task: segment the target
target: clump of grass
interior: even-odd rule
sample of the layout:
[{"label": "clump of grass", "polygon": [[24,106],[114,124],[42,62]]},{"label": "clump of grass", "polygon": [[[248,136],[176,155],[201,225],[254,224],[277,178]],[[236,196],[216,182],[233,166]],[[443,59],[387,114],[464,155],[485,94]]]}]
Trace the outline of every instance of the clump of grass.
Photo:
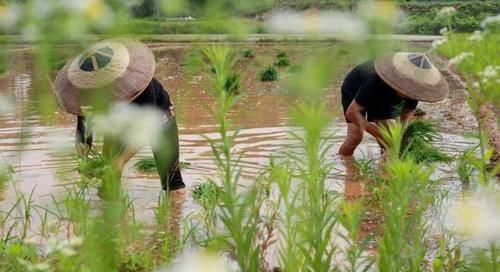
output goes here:
[{"label": "clump of grass", "polygon": [[138,161],[134,164],[136,170],[140,172],[145,172],[150,173],[155,172],[157,171],[157,167],[155,159],[152,157],[147,157],[149,158],[144,158]]},{"label": "clump of grass", "polygon": [[223,188],[210,181],[206,181],[208,182],[199,183],[194,186],[192,190],[192,193],[193,199],[203,205],[207,203],[213,203],[215,204],[220,197],[222,192],[223,192]]},{"label": "clump of grass", "polygon": [[225,83],[224,87],[227,94],[236,96],[240,94],[239,90],[240,88],[241,75],[240,74],[235,72],[231,72],[228,76]]},{"label": "clump of grass", "polygon": [[290,61],[289,61],[288,57],[284,57],[286,58],[279,58],[274,64],[275,66],[280,67],[288,67],[290,65]]},{"label": "clump of grass", "polygon": [[433,162],[448,162],[452,160],[452,157],[442,152],[435,147],[434,147],[433,143],[440,138],[440,137],[436,130],[436,126],[434,124],[420,120],[416,120],[409,124],[403,138],[403,143],[401,152],[404,158],[408,156],[414,158],[418,162],[432,163]]},{"label": "clump of grass", "polygon": [[90,179],[95,178],[101,178],[105,175],[106,169],[106,163],[101,155],[95,151],[91,150],[88,157],[82,158],[78,158],[78,170],[81,175],[85,177]]},{"label": "clump of grass", "polygon": [[248,48],[244,50],[243,50],[242,54],[244,58],[254,58],[255,56],[254,51],[252,49]]},{"label": "clump of grass", "polygon": [[474,172],[474,166],[470,163],[470,159],[474,156],[474,152],[477,150],[477,146],[472,147],[468,148],[458,157],[457,173],[458,171],[459,178],[462,182],[466,183],[470,183],[472,180]]},{"label": "clump of grass", "polygon": [[290,61],[288,56],[285,51],[284,53],[283,51],[277,55],[277,59],[274,65],[278,67],[286,67],[290,66]]},{"label": "clump of grass", "polygon": [[282,58],[288,58],[288,56],[286,52],[282,51],[279,53],[278,53],[276,57],[279,59]]},{"label": "clump of grass", "polygon": [[276,81],[278,78],[278,73],[275,67],[271,66],[267,66],[269,67],[265,67],[259,74],[260,80],[269,82],[272,81]]},{"label": "clump of grass", "polygon": [[[141,159],[134,164],[135,169],[140,172],[151,173],[156,172],[157,170],[157,165],[155,160],[154,157],[149,157]],[[179,167],[182,169],[188,169],[191,165],[190,163],[186,162],[179,162]]]}]

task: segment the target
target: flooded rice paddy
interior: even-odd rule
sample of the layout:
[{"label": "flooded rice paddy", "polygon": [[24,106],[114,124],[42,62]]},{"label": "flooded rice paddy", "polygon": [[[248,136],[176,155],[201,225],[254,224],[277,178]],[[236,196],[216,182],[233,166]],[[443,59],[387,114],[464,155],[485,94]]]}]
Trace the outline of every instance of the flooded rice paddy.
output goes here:
[{"label": "flooded rice paddy", "polygon": [[[75,117],[58,111],[56,124],[47,125],[36,112],[38,101],[34,86],[34,69],[29,51],[19,51],[14,54],[18,65],[0,79],[0,93],[15,97],[15,110],[0,118],[0,151],[5,160],[15,168],[14,179],[0,194],[0,210],[9,209],[15,201],[18,193],[33,194],[36,205],[45,206],[53,205],[53,197],[58,198],[65,193],[64,184],[76,180],[78,175],[72,149],[76,122]],[[245,152],[241,162],[244,180],[250,181],[266,168],[271,156],[279,156],[283,150],[296,148],[299,144],[289,136],[289,132],[298,130],[288,118],[288,109],[295,101],[287,96],[285,87],[279,82],[261,82],[258,78],[259,69],[272,63],[276,55],[282,50],[288,53],[292,65],[299,64],[319,49],[327,51],[336,47],[336,43],[278,43],[233,44],[237,53],[249,47],[255,51],[255,58],[238,60],[237,67],[242,74],[242,87],[244,94],[232,114],[235,126],[241,130],[235,144],[235,152]],[[189,74],[183,64],[195,45],[189,44],[151,44],[157,58],[156,76],[167,89],[174,103],[180,134],[180,160],[188,165],[181,173],[189,189],[217,173],[211,149],[205,137],[217,140],[218,134],[215,122],[208,110],[214,101],[207,92],[206,83],[201,76]],[[458,85],[450,81],[452,89],[449,99],[433,105],[421,103],[419,108],[426,112],[424,118],[435,122],[439,125],[442,138],[437,144],[440,149],[452,155],[458,154],[475,142],[463,136],[473,128],[474,120],[468,111],[463,92]],[[362,193],[363,186],[351,173],[347,174],[344,164],[335,154],[345,135],[345,125],[340,106],[340,85],[343,77],[357,60],[353,58],[352,62],[342,64],[339,72],[325,92],[325,99],[334,118],[330,129],[334,136],[327,140],[333,144],[329,156],[336,166],[328,178],[331,189],[354,199]],[[133,164],[142,158],[153,156],[149,148],[145,148],[127,164],[123,178],[124,188],[134,201],[137,216],[144,221],[152,220],[160,189],[158,175],[138,173]],[[438,164],[437,176],[443,189],[458,193],[461,189],[453,164]],[[368,158],[377,160],[379,156],[378,144],[370,136],[366,136],[355,155],[356,159]],[[189,195],[187,200],[183,205],[182,214],[188,214],[198,208]],[[428,50],[428,44],[402,44],[403,48],[424,51]],[[287,78],[287,68],[280,69],[280,77]],[[91,197],[98,203],[100,199],[95,195]],[[36,231],[36,218],[31,229]]]}]

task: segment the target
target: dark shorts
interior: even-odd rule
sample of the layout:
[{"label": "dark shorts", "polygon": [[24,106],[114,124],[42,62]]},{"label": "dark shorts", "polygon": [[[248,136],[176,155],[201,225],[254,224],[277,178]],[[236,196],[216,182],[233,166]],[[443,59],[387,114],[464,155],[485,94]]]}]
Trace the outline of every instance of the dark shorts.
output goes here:
[{"label": "dark shorts", "polygon": [[[379,110],[367,110],[365,109],[362,113],[362,115],[370,122],[374,122],[372,121],[376,120],[395,119],[397,116],[395,109]],[[343,109],[344,116],[347,123],[352,123],[352,121],[348,120],[345,116],[347,110],[349,106],[355,98],[356,94],[353,92],[346,91],[342,90],[341,94],[342,94],[341,100]]]}]

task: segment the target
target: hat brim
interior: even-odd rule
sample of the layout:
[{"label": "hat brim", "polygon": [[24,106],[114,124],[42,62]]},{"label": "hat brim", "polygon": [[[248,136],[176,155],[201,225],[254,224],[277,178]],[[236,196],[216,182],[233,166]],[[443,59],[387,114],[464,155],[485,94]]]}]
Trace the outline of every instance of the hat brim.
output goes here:
[{"label": "hat brim", "polygon": [[398,92],[407,97],[416,100],[426,102],[437,102],[446,98],[449,92],[449,86],[445,78],[439,73],[439,81],[435,84],[430,84],[425,82],[425,79],[420,79],[405,76],[401,73],[398,72],[393,62],[393,58],[394,54],[390,54],[379,57],[375,61],[375,70],[382,80]]},{"label": "hat brim", "polygon": [[72,63],[76,58],[69,60],[63,68],[57,74],[54,85],[54,90],[59,103],[67,112],[76,115],[82,115],[81,106],[87,106],[86,104],[94,95],[98,95],[98,91],[103,91],[108,92],[104,95],[114,101],[121,101],[130,102],[142,93],[152,79],[154,75],[156,65],[154,56],[151,50],[144,44],[134,40],[126,39],[112,39],[108,41],[121,43],[127,48],[130,60],[125,72],[119,77],[107,85],[94,89],[81,89],[72,84],[67,73]]}]

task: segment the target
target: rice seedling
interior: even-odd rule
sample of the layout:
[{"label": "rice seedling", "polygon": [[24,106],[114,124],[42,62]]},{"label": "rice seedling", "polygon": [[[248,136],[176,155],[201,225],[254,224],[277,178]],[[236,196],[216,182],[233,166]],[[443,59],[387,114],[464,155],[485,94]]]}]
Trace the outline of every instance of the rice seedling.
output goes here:
[{"label": "rice seedling", "polygon": [[473,157],[478,147],[477,146],[473,146],[468,148],[458,157],[457,170],[460,180],[465,183],[470,183],[473,179],[474,172],[475,170],[473,166],[470,162],[470,158]]},{"label": "rice seedling", "polygon": [[149,158],[145,158],[141,159],[134,164],[134,166],[136,170],[141,172],[152,173],[157,171],[157,167],[155,159],[152,157],[147,157]]},{"label": "rice seedling", "polygon": [[276,81],[278,78],[278,73],[276,69],[272,66],[269,66],[260,71],[259,76],[260,80],[263,81]]},{"label": "rice seedling", "polygon": [[255,57],[255,53],[253,49],[248,48],[244,50],[243,49],[242,54],[244,58],[248,58],[250,59]]},{"label": "rice seedling", "polygon": [[276,56],[277,59],[286,58],[288,58],[288,54],[284,51],[280,51],[282,52],[279,52]]},{"label": "rice seedling", "polygon": [[450,162],[453,158],[433,147],[433,143],[440,138],[440,137],[436,130],[436,126],[434,124],[420,120],[412,121],[407,127],[403,139],[402,155],[406,157],[412,157],[417,162],[424,162],[428,163],[437,162]]},{"label": "rice seedling", "polygon": [[280,67],[286,67],[290,66],[290,59],[289,61],[288,57],[281,57],[283,58],[278,58],[274,63],[275,66]]}]

